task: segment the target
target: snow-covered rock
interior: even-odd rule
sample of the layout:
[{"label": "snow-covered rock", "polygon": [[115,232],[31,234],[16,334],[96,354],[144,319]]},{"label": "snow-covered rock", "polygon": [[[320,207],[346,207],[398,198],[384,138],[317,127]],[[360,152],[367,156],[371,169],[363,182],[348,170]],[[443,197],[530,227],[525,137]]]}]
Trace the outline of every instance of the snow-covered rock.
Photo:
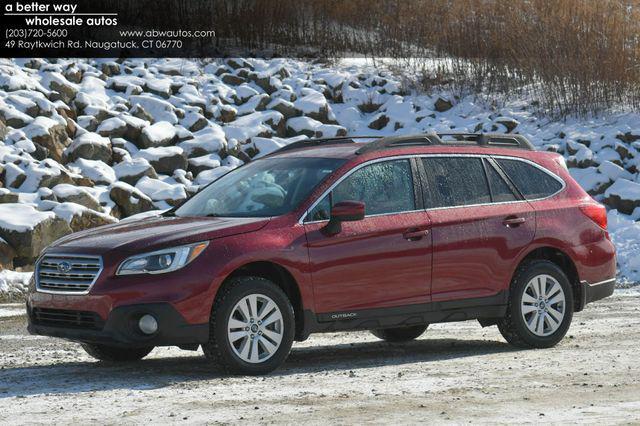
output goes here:
[{"label": "snow-covered rock", "polygon": [[157,178],[157,174],[154,168],[150,165],[148,161],[143,158],[136,158],[124,161],[114,166],[113,170],[118,180],[134,186],[138,180],[144,176],[147,176],[153,178]]},{"label": "snow-covered rock", "polygon": [[125,216],[129,216],[155,209],[152,200],[138,189],[124,182],[116,182],[110,187],[109,196]]},{"label": "snow-covered rock", "polygon": [[16,252],[17,257],[28,263],[36,258],[44,248],[57,239],[71,232],[70,228],[66,222],[51,212],[41,212],[26,204],[0,204],[0,237],[10,244]]},{"label": "snow-covered rock", "polygon": [[65,151],[65,155],[69,162],[73,162],[81,158],[101,161],[107,164],[112,164],[112,149],[110,139],[99,135],[100,134],[88,132],[81,135],[74,140]]},{"label": "snow-covered rock", "polygon": [[166,174],[172,174],[175,169],[187,169],[187,159],[182,148],[175,146],[169,147],[159,147],[143,149],[136,153],[137,157],[142,158],[148,161],[157,173]]},{"label": "snow-covered rock", "polygon": [[176,137],[176,128],[168,122],[162,121],[147,127],[142,130],[141,134],[139,147],[142,148],[165,146],[172,144]]},{"label": "snow-covered rock", "polygon": [[619,179],[605,191],[604,195],[607,204],[613,207],[620,212],[626,214],[633,214],[636,208],[640,207],[640,183],[633,182],[623,179]]}]

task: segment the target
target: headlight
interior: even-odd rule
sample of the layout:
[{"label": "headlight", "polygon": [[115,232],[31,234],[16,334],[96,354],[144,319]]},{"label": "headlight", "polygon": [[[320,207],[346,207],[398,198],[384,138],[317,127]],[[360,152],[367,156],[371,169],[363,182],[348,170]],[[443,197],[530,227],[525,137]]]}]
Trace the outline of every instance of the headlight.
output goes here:
[{"label": "headlight", "polygon": [[128,258],[122,262],[117,271],[116,275],[147,274],[156,274],[165,273],[177,270],[188,264],[201,254],[207,246],[209,242],[200,242],[200,243],[170,248],[133,256]]}]

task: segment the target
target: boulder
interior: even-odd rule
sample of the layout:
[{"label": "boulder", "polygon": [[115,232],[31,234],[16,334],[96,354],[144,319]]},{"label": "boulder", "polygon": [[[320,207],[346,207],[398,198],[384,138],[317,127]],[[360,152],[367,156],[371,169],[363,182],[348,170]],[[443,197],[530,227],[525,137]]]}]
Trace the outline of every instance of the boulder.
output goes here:
[{"label": "boulder", "polygon": [[167,146],[173,143],[176,138],[176,130],[173,125],[165,121],[161,121],[144,128],[141,133],[138,146],[141,148],[146,148],[163,146]]},{"label": "boulder", "polygon": [[231,122],[235,120],[237,115],[237,109],[229,105],[221,105],[218,109],[219,117],[218,115],[219,120],[223,122],[223,123],[227,123]]},{"label": "boulder", "polygon": [[187,159],[182,148],[175,146],[171,147],[159,147],[140,150],[137,156],[148,161],[157,173],[171,175],[177,169],[187,169]]},{"label": "boulder", "polygon": [[266,106],[267,109],[274,110],[279,112],[287,119],[298,116],[302,115],[302,111],[295,107],[293,103],[284,99],[277,98],[272,101]]},{"label": "boulder", "polygon": [[45,73],[43,77],[43,83],[48,84],[48,88],[59,94],[56,96],[66,104],[71,103],[78,93],[78,86],[70,82],[61,74],[57,72],[53,72],[49,73]]},{"label": "boulder", "polygon": [[224,74],[220,77],[225,84],[237,86],[245,82],[245,78],[240,77],[236,75],[226,73],[228,74]]},{"label": "boulder", "polygon": [[440,97],[435,101],[434,105],[434,109],[438,112],[443,112],[447,111],[453,107],[453,103],[449,100]]},{"label": "boulder", "polygon": [[24,129],[25,134],[35,143],[47,149],[49,157],[59,162],[62,162],[64,149],[67,146],[68,136],[65,125],[58,122],[47,117],[39,116],[30,124]]},{"label": "boulder", "polygon": [[72,231],[67,222],[57,216],[52,212],[41,212],[26,204],[1,204],[0,209],[0,236],[16,250],[16,257],[21,258],[28,262],[34,260],[42,250],[56,240]]},{"label": "boulder", "polygon": [[92,133],[88,132],[81,135],[74,140],[65,151],[65,155],[68,161],[72,162],[81,158],[102,161],[107,164],[112,164],[112,149],[110,140],[96,133]]},{"label": "boulder", "polygon": [[27,177],[24,171],[19,167],[15,164],[11,163],[4,164],[4,169],[2,172],[2,180],[6,188],[13,188],[17,189],[23,184]]},{"label": "boulder", "polygon": [[61,202],[68,202],[78,204],[93,210],[102,210],[99,201],[87,190],[82,187],[78,187],[67,184],[58,184],[51,189],[55,195],[57,200]]},{"label": "boulder", "polygon": [[163,201],[172,206],[175,206],[181,203],[187,196],[183,185],[179,184],[170,184],[159,180],[146,177],[142,177],[136,185],[136,188],[142,192],[154,201]]},{"label": "boulder", "polygon": [[379,114],[369,123],[368,127],[375,130],[380,130],[384,128],[388,124],[390,120],[388,116],[384,114]]},{"label": "boulder", "polygon": [[73,232],[76,232],[109,224],[115,223],[116,219],[106,214],[97,212],[75,203],[71,202],[67,202],[57,205],[52,211],[59,217],[63,218],[69,225]]},{"label": "boulder", "polygon": [[497,119],[496,118],[495,122],[500,125],[503,125],[506,129],[506,133],[511,133],[519,124],[520,123],[516,120],[511,118],[505,117],[501,117]]},{"label": "boulder", "polygon": [[131,185],[135,185],[139,179],[145,176],[153,178],[158,178],[157,174],[154,168],[150,165],[148,161],[142,158],[135,158],[131,160],[122,162],[114,166],[113,169],[118,180],[125,182]]},{"label": "boulder", "polygon": [[633,182],[625,179],[618,179],[606,190],[604,196],[605,196],[604,203],[622,213],[629,215],[633,213],[636,208],[640,207],[640,183]]},{"label": "boulder", "polygon": [[0,202],[1,204],[8,203],[15,203],[19,202],[19,197],[17,193],[13,193],[8,190],[9,189],[4,188],[0,188]]},{"label": "boulder", "polygon": [[126,134],[127,130],[127,123],[121,119],[116,117],[112,117],[105,120],[98,126],[97,131],[98,134],[105,137],[116,138],[122,137]]},{"label": "boulder", "polygon": [[13,261],[16,256],[16,252],[11,245],[7,243],[4,239],[0,238],[0,270],[6,269],[11,270],[14,268]]},{"label": "boulder", "polygon": [[112,185],[109,194],[110,197],[118,207],[125,217],[155,209],[153,203],[150,198],[134,187],[124,182],[117,182]]}]

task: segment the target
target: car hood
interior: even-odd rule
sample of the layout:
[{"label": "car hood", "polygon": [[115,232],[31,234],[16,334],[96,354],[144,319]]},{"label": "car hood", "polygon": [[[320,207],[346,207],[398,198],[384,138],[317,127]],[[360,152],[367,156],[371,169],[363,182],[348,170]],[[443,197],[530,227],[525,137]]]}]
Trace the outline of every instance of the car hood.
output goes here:
[{"label": "car hood", "polygon": [[225,237],[259,230],[269,222],[270,218],[233,218],[154,216],[154,217],[131,221],[122,221],[116,224],[104,226],[68,235],[52,244],[51,248],[74,251],[81,249],[88,253],[102,253],[113,250],[118,250],[135,252],[148,251],[172,245],[179,245]]}]

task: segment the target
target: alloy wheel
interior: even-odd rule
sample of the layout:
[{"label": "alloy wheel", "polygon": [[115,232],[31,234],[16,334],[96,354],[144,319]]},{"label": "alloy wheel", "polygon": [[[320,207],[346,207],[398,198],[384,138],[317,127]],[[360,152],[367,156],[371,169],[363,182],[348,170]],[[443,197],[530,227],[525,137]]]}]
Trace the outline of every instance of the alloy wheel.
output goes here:
[{"label": "alloy wheel", "polygon": [[545,337],[554,333],[561,325],[565,316],[566,306],[565,294],[562,287],[556,279],[549,275],[543,274],[534,277],[529,281],[525,287],[522,297],[521,304],[521,312],[527,328],[534,334],[538,336]]},{"label": "alloy wheel", "polygon": [[272,357],[280,346],[283,336],[284,326],[282,314],[276,303],[266,295],[260,294],[251,294],[241,299],[234,307],[228,320],[227,332],[229,342],[235,354],[244,361],[250,363],[261,363]]}]

